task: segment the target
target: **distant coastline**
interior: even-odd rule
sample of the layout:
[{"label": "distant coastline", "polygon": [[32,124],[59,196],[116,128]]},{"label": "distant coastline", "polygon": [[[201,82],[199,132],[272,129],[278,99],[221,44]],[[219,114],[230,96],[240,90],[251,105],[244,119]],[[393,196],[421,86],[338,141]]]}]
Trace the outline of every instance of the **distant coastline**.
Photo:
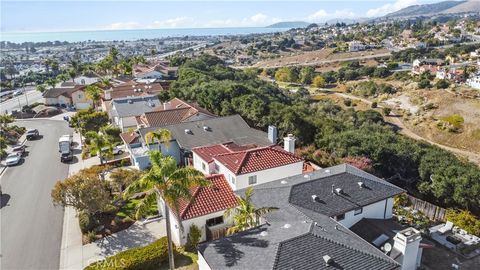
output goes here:
[{"label": "distant coastline", "polygon": [[0,40],[17,43],[30,42],[52,42],[56,41],[79,42],[91,40],[94,41],[119,41],[123,40],[128,41],[143,39],[149,39],[173,37],[196,36],[216,36],[237,35],[258,34],[265,33],[284,32],[291,28],[279,27],[234,27],[232,28],[187,28],[165,29],[145,29],[123,30],[103,30],[81,31],[36,32],[7,32],[1,33]]}]

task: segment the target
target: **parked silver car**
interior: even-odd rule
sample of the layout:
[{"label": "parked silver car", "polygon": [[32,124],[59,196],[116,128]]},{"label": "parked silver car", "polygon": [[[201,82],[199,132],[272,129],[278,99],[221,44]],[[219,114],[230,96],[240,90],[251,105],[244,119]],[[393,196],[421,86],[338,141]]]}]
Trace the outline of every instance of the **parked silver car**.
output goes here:
[{"label": "parked silver car", "polygon": [[25,146],[23,145],[16,145],[12,147],[12,152],[14,153],[18,153],[20,157],[21,156],[24,154],[25,150]]},{"label": "parked silver car", "polygon": [[16,165],[20,162],[21,158],[21,154],[17,153],[19,152],[13,152],[15,153],[10,153],[6,158],[6,165],[8,166],[12,166]]}]

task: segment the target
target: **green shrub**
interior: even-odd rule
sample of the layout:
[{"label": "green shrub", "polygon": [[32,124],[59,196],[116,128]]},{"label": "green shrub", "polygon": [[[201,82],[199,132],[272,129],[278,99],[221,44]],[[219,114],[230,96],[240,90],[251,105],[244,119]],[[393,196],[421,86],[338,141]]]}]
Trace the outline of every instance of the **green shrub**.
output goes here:
[{"label": "green shrub", "polygon": [[197,246],[200,241],[201,236],[201,232],[199,228],[194,224],[192,224],[189,229],[189,234],[188,232],[186,247],[185,247],[187,251],[192,251],[190,252],[196,251]]},{"label": "green shrub", "polygon": [[452,222],[455,225],[466,231],[471,234],[473,234],[477,236],[480,236],[480,219],[467,210],[456,210],[448,209],[446,215],[447,220]]},{"label": "green shrub", "polygon": [[388,116],[391,112],[391,109],[387,107],[384,107],[382,110],[384,114],[384,115]]},{"label": "green shrub", "polygon": [[94,242],[97,238],[96,237],[96,232],[94,231],[89,231],[86,235],[88,242],[90,243]]},{"label": "green shrub", "polygon": [[372,102],[371,107],[372,108],[377,108],[378,105],[377,102]]},{"label": "green shrub", "polygon": [[438,81],[435,85],[437,89],[444,89],[448,88],[450,84],[448,80],[442,79]]},{"label": "green shrub", "polygon": [[427,79],[423,79],[419,82],[418,83],[418,88],[424,89],[425,88],[430,88],[431,86],[430,81]]},{"label": "green shrub", "polygon": [[83,233],[85,233],[93,229],[94,225],[93,219],[91,218],[89,214],[84,212],[80,212],[79,217],[79,222],[80,228]]},{"label": "green shrub", "polygon": [[352,100],[347,98],[347,99],[344,100],[344,104],[347,106],[351,106],[352,104]]},{"label": "green shrub", "polygon": [[452,126],[457,129],[462,127],[462,126],[464,122],[464,118],[460,115],[454,114],[455,115],[446,116],[448,117],[443,117],[442,120],[446,122]]},{"label": "green shrub", "polygon": [[93,263],[86,267],[85,270],[112,270],[116,269],[131,270],[148,270],[159,269],[162,263],[168,263],[168,242],[166,237],[164,237],[147,246],[130,249],[109,257],[104,260]]}]

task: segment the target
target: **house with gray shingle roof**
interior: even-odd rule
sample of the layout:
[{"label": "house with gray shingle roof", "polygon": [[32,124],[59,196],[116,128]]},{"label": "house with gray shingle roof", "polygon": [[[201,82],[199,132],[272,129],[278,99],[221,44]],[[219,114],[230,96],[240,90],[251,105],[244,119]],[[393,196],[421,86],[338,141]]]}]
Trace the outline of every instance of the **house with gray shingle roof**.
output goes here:
[{"label": "house with gray shingle roof", "polygon": [[[393,196],[403,193],[403,190],[383,180],[349,165],[344,164],[304,174],[298,175],[255,186],[252,201],[256,207],[277,207],[279,210],[266,214],[262,219],[263,225],[229,236],[200,244],[198,264],[200,270],[209,269],[366,269],[415,269],[421,255],[419,244],[421,237],[418,231],[411,228],[396,233],[393,246],[374,245],[380,243],[384,238],[368,242],[348,228],[364,219],[373,220],[387,220],[392,218]],[[240,196],[244,195],[245,190],[235,191]]]},{"label": "house with gray shingle roof", "polygon": [[174,157],[179,164],[188,165],[193,164],[193,158],[192,149],[196,147],[232,142],[238,145],[242,145],[253,144],[259,146],[267,146],[271,144],[265,132],[251,128],[240,115],[233,115],[231,116],[219,117],[186,122],[163,126],[161,128],[169,130],[173,136],[168,148],[163,144],[159,144],[153,141],[149,146],[146,143],[145,137],[149,132],[158,130],[160,127],[150,127],[138,129],[137,133],[139,137],[140,144],[136,144],[132,146],[127,144],[127,149],[130,150],[132,163],[139,169],[144,169],[149,166],[148,153],[148,149],[161,150],[164,155],[168,155]]},{"label": "house with gray shingle roof", "polygon": [[125,98],[115,99],[111,102],[110,116],[113,123],[124,131],[131,127],[136,128],[137,126],[137,118],[144,113],[162,109],[161,108],[161,103],[157,96],[150,95],[145,96],[129,97]]}]

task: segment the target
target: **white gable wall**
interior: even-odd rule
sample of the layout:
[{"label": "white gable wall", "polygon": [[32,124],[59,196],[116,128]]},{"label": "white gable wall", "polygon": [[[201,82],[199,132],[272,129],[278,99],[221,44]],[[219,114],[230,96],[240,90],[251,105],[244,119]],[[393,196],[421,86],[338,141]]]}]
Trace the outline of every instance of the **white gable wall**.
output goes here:
[{"label": "white gable wall", "polygon": [[288,177],[296,175],[302,174],[303,170],[303,161],[301,161],[287,165],[260,171],[239,175],[236,175],[227,168],[227,167],[215,160],[214,162],[218,165],[219,169],[219,173],[224,174],[231,187],[233,191],[237,190],[242,189],[249,187],[249,176],[257,175],[257,181],[255,185],[266,183]]},{"label": "white gable wall", "polygon": [[211,270],[210,266],[208,264],[201,253],[199,252],[197,252],[198,256],[197,265],[198,263],[198,269],[201,270]]},{"label": "white gable wall", "polygon": [[356,215],[354,210],[345,213],[345,219],[337,221],[348,228],[352,227],[355,224],[364,218],[373,219],[388,219],[392,218],[393,198],[390,198],[362,207],[362,213]]},{"label": "white gable wall", "polygon": [[[206,241],[206,220],[214,218],[219,217],[224,215],[225,210],[224,210],[202,216],[182,221],[183,228],[183,232],[181,231],[180,224],[176,216],[170,211],[171,222],[172,240],[176,245],[186,245],[187,238],[191,225],[194,224],[199,228],[202,234],[201,237],[200,242]],[[233,224],[230,218],[225,219],[224,217],[224,224]],[[220,224],[216,226],[223,227]]]}]

